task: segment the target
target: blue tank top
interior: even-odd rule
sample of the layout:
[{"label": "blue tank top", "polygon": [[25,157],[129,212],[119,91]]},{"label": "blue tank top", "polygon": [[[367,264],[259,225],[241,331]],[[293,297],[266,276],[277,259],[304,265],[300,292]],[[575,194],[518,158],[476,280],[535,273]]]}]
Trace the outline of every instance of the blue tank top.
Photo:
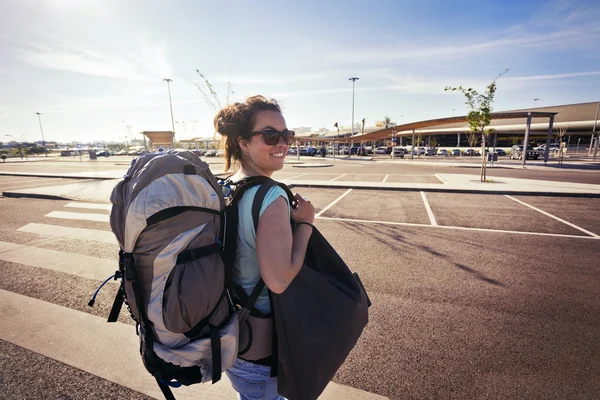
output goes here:
[{"label": "blue tank top", "polygon": [[[257,191],[260,186],[256,186],[247,190],[238,204],[239,215],[238,230],[237,252],[233,270],[233,280],[244,289],[249,296],[261,277],[260,272],[256,249],[256,233],[254,227],[252,215],[252,204]],[[287,195],[283,189],[278,186],[271,187],[265,197],[258,216],[261,216],[268,206],[280,196],[284,197],[288,203],[288,218],[290,213],[289,201]],[[264,314],[270,314],[272,310],[266,285],[255,303],[255,308]]]}]

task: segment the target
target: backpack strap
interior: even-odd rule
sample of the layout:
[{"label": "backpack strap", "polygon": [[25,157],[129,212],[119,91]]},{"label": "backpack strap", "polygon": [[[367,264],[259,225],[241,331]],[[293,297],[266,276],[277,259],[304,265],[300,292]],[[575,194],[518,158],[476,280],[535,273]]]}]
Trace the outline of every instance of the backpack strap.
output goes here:
[{"label": "backpack strap", "polygon": [[[260,210],[264,201],[264,199],[269,190],[276,185],[281,187],[286,193],[291,207],[295,207],[296,203],[294,199],[294,196],[288,187],[284,184],[273,180],[269,178],[269,180],[262,184],[260,188],[258,189],[252,205],[252,214],[255,230],[257,230],[260,216]],[[270,376],[275,378],[278,374],[278,353],[276,324],[273,323],[272,339],[273,338],[272,344],[271,367]],[[253,293],[257,292],[256,298],[265,285],[261,277]],[[269,290],[269,298],[272,303],[272,294]],[[262,289],[257,291],[258,287]]]}]

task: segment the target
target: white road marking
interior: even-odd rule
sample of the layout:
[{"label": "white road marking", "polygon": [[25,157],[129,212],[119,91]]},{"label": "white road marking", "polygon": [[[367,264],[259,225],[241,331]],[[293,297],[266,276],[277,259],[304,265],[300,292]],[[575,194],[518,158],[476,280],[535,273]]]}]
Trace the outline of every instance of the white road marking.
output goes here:
[{"label": "white road marking", "polygon": [[28,179],[21,176],[12,176],[14,177],[6,178],[0,178],[0,184],[17,182],[21,182],[23,183],[28,182],[43,181],[47,181],[47,179],[46,178]]},{"label": "white road marking", "polygon": [[289,180],[297,178],[303,176],[307,175],[307,173],[303,173],[305,174],[302,174],[294,176],[288,178],[284,178],[284,180]]},{"label": "white road marking", "polygon": [[443,184],[447,183],[447,181],[443,179],[440,175],[441,174],[435,174],[434,176],[443,183],[445,183]]},{"label": "white road marking", "polygon": [[343,198],[353,190],[354,189],[348,189],[347,191],[331,203],[323,209],[315,216],[316,218],[320,217],[323,213],[329,209]]},{"label": "white road marking", "polygon": [[[0,321],[0,339],[74,367],[86,372],[157,399],[164,397],[154,379],[144,368],[139,356],[139,340],[135,333],[135,326],[118,322],[107,325],[105,317],[101,317],[4,290],[0,290]],[[222,379],[215,384],[200,384],[180,387],[176,389],[177,400],[214,399],[222,400],[234,398],[236,393],[224,373]],[[382,400],[387,398],[350,387],[330,382],[321,397],[327,399]]]},{"label": "white road marking", "polygon": [[389,176],[390,175],[385,175],[384,180],[383,178],[382,183],[385,183]]},{"label": "white road marking", "polygon": [[348,174],[343,174],[341,175],[336,177],[330,180],[330,181],[334,181],[342,177],[347,175]]},{"label": "white road marking", "polygon": [[41,187],[46,187],[69,184],[87,181],[88,180],[75,180],[73,179],[57,181],[56,180],[50,181],[46,180],[42,180],[33,182],[29,180],[26,181],[21,184],[15,186],[5,187],[0,188],[4,191],[13,190],[17,190],[30,188]]},{"label": "white road marking", "polygon": [[118,262],[115,260],[110,260],[89,256],[52,250],[0,241],[0,260],[10,262],[41,268],[98,280],[103,280],[113,274],[118,267]]},{"label": "white road marking", "polygon": [[423,200],[426,210],[430,220],[432,226],[438,226],[432,211],[425,194],[422,190],[421,192],[421,196]]},{"label": "white road marking", "polygon": [[79,208],[90,209],[111,210],[112,206],[112,204],[100,203],[96,203],[76,202],[71,202],[67,204],[63,207]]},{"label": "white road marking", "polygon": [[110,244],[118,244],[113,233],[109,231],[93,229],[79,228],[45,224],[34,223],[30,223],[18,229],[18,231],[32,233],[49,236],[81,240],[97,241],[98,242]]},{"label": "white road marking", "polygon": [[600,238],[600,235],[598,235],[585,229],[571,223],[553,215],[533,206],[526,203],[522,201],[508,195],[504,196],[534,210],[539,212],[556,220],[574,228],[596,238]]},{"label": "white road marking", "polygon": [[46,217],[64,219],[85,220],[90,221],[105,222],[109,222],[109,215],[103,214],[79,213],[58,211],[54,211],[46,215]]},{"label": "white road marking", "polygon": [[317,214],[316,218],[327,220],[363,223],[377,224],[415,227],[436,228],[446,229],[474,231],[498,233],[519,234],[525,235],[557,237],[598,240],[600,237],[583,236],[563,234],[559,234],[535,232],[501,230],[481,228],[461,227],[456,226],[438,225],[436,226],[428,224],[423,224],[409,223],[385,221],[365,220],[345,218],[323,217]]}]

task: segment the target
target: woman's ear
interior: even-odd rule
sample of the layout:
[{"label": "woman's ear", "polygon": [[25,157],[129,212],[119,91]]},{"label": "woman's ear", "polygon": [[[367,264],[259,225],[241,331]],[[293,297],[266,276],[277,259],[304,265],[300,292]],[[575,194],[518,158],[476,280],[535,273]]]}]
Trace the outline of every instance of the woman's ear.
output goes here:
[{"label": "woman's ear", "polygon": [[248,146],[249,142],[247,138],[244,138],[240,136],[240,137],[237,138],[238,142],[238,144],[243,153],[248,151]]}]

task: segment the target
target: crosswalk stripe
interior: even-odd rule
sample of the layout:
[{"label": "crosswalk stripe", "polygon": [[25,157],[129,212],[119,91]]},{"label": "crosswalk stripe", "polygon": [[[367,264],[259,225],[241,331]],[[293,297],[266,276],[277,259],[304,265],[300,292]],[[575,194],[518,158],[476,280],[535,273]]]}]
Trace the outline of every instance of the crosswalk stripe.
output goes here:
[{"label": "crosswalk stripe", "polygon": [[[117,322],[110,324],[103,318],[11,292],[0,290],[0,315],[3,322],[0,326],[1,339],[75,367],[87,372],[158,399],[163,397],[154,379],[144,369],[139,352],[139,343],[133,326]],[[177,388],[174,393],[178,400],[206,398],[215,399],[228,399],[235,398],[235,393],[224,373],[222,380],[214,385],[208,384]],[[15,312],[15,310],[26,310],[26,312]]]},{"label": "crosswalk stripe", "polygon": [[47,269],[97,280],[103,280],[113,274],[118,267],[118,262],[116,261],[78,254],[71,253],[6,242],[0,241],[0,260],[10,262],[17,263],[34,267]]},{"label": "crosswalk stripe", "polygon": [[[133,326],[119,322],[108,324],[104,317],[100,317],[0,289],[0,321],[0,339],[9,342],[80,369],[94,375],[155,398],[162,398],[162,394],[155,381],[150,374],[145,371],[139,353],[139,342]],[[237,396],[225,374],[222,379],[215,384],[199,384],[175,389],[174,394],[178,400],[189,400],[202,398],[213,399],[230,399]],[[383,400],[385,397],[331,382],[320,398],[326,400],[350,399],[361,400]]]},{"label": "crosswalk stripe", "polygon": [[112,206],[111,204],[101,203],[96,203],[76,202],[71,202],[67,204],[63,207],[79,208],[90,209],[111,210]]},{"label": "crosswalk stripe", "polygon": [[118,244],[113,233],[109,231],[82,228],[68,227],[56,225],[34,223],[30,223],[18,229],[18,231],[50,236],[66,238],[78,240],[87,240],[100,242],[110,244]]},{"label": "crosswalk stripe", "polygon": [[85,220],[90,221],[105,222],[109,222],[109,215],[101,214],[82,213],[68,212],[57,211],[53,211],[46,215],[46,217],[64,219]]}]

